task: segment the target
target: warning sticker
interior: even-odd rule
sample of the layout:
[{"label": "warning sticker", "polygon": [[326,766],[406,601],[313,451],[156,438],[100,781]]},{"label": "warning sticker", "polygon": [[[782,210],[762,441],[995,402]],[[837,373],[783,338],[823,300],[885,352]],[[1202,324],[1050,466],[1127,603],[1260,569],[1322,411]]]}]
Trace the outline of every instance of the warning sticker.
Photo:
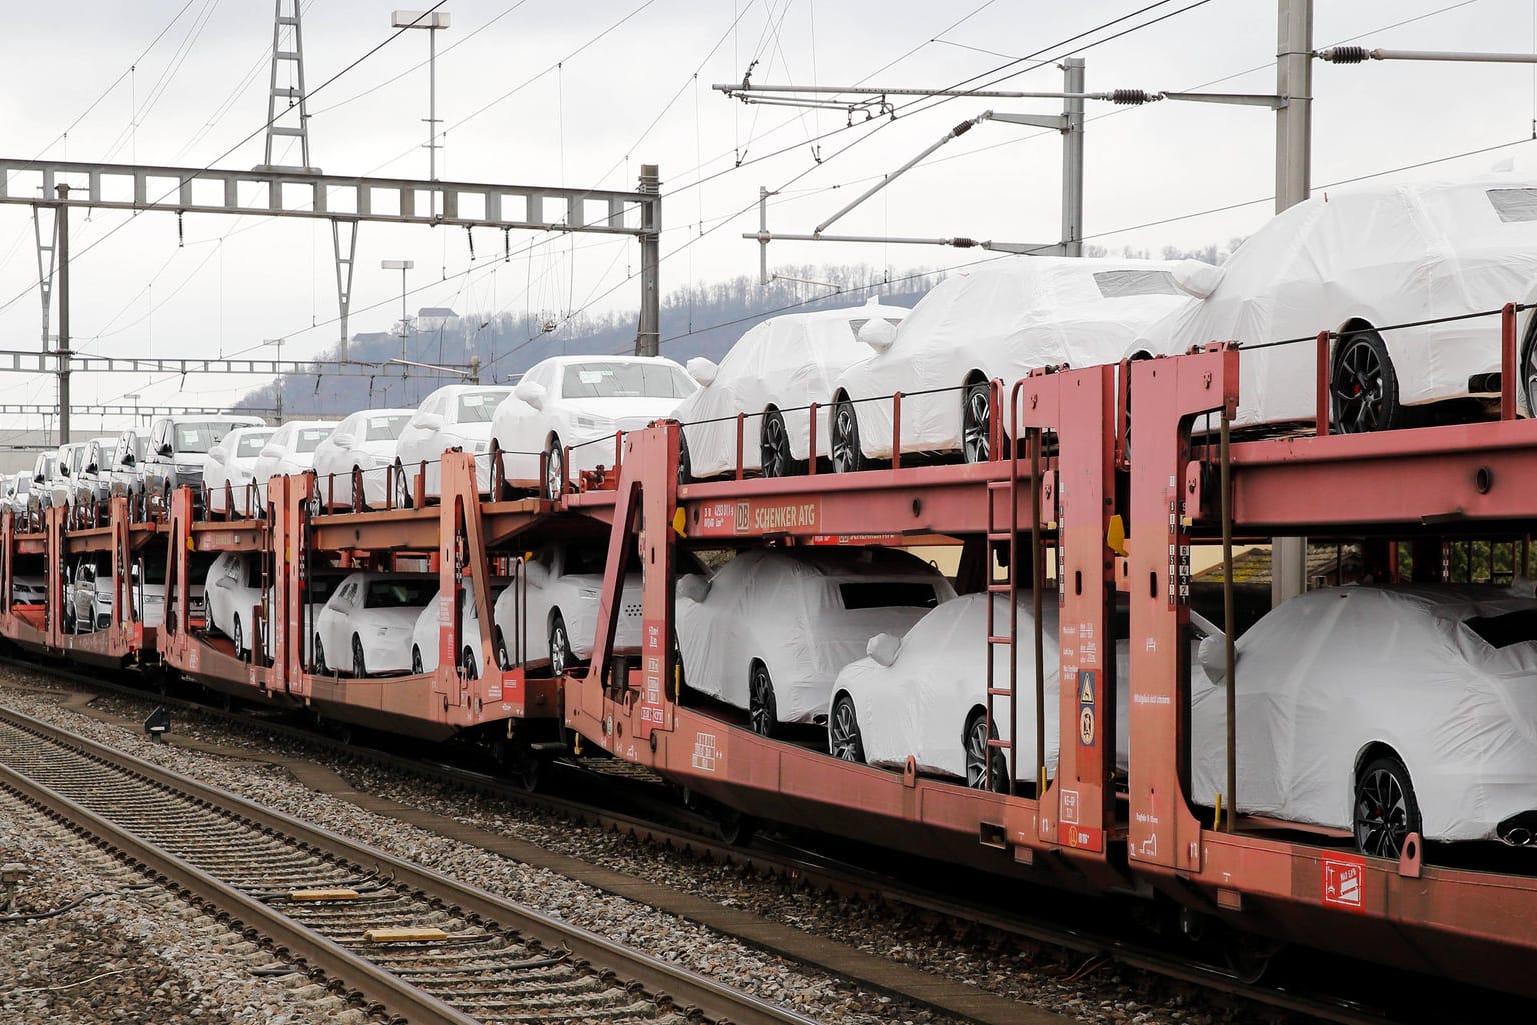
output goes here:
[{"label": "warning sticker", "polygon": [[1097,739],[1096,704],[1097,672],[1093,670],[1079,670],[1078,675],[1079,727],[1079,740],[1081,747],[1094,747]]},{"label": "warning sticker", "polygon": [[1366,872],[1365,860],[1363,856],[1343,854],[1330,854],[1323,858],[1321,864],[1321,879],[1322,901],[1325,905],[1343,908],[1364,914],[1364,903]]},{"label": "warning sticker", "polygon": [[1096,737],[1096,727],[1095,712],[1093,706],[1083,706],[1080,710],[1080,743],[1084,746],[1094,746]]}]

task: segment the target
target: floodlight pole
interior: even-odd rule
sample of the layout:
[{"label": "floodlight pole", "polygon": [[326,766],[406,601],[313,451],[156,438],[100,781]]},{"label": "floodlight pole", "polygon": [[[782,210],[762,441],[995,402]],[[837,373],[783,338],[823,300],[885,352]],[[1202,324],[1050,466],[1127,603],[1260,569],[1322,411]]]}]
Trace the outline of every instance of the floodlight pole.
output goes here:
[{"label": "floodlight pole", "polygon": [[58,239],[57,245],[59,310],[58,371],[59,433],[60,445],[70,441],[70,318],[70,279],[68,229],[68,200],[70,185],[58,184],[55,189],[60,202],[56,212]]},{"label": "floodlight pole", "polygon": [[[437,11],[408,11],[396,10],[392,16],[392,27],[399,29],[421,29],[427,31],[429,44],[429,140],[426,147],[429,151],[429,181],[437,181],[435,155],[438,146],[436,142],[435,79],[436,32],[449,28],[451,18],[448,13]],[[436,190],[431,190],[430,216],[435,220],[437,215],[437,201]]]}]

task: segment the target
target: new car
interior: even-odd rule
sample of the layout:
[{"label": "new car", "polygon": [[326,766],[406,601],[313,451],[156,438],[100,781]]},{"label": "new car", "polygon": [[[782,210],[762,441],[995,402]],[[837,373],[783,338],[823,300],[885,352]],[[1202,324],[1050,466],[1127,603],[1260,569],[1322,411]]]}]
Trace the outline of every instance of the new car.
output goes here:
[{"label": "new car", "polygon": [[147,449],[147,434],[139,428],[131,428],[120,433],[115,441],[106,474],[111,497],[128,497],[132,516],[142,518],[143,473],[142,466]]},{"label": "new car", "polygon": [[31,486],[27,493],[26,511],[29,528],[33,530],[41,529],[44,510],[49,507],[51,500],[51,483],[57,473],[58,465],[58,454],[55,448],[36,454],[31,475]]},{"label": "new car", "polygon": [[[548,655],[552,672],[560,676],[575,663],[590,657],[595,639],[599,599],[603,585],[608,546],[602,541],[584,539],[546,544],[534,551],[522,566],[523,581],[502,589],[493,607],[493,636],[498,662],[509,669],[520,662],[514,644],[518,635],[519,601],[522,596],[523,662],[536,662]],[[638,556],[632,556],[623,581],[614,642],[615,649],[637,649],[641,642],[641,577]]]},{"label": "new car", "polygon": [[62,443],[58,448],[53,477],[45,483],[46,505],[53,508],[73,508],[77,480],[85,465],[84,461],[88,442]]},{"label": "new car", "polygon": [[12,576],[11,599],[12,604],[42,605],[46,602],[47,586],[46,579],[41,576],[16,574]]},{"label": "new car", "polygon": [[[616,464],[616,433],[643,428],[655,419],[668,416],[697,386],[680,365],[662,357],[618,356],[561,356],[544,360],[530,369],[496,409],[492,430],[509,480],[540,480],[541,455],[546,465],[541,487],[545,497],[553,499],[583,471]],[[565,465],[567,446],[570,450],[570,465]]]},{"label": "new car", "polygon": [[[1311,590],[1274,608],[1236,641],[1237,808],[1240,812],[1352,831],[1359,851],[1397,860],[1410,832],[1430,841],[1499,840],[1528,845],[1537,831],[1537,601],[1489,585],[1354,586]],[[1209,805],[1226,786],[1226,666],[1210,667],[1213,688],[1192,698],[1192,800]]]},{"label": "new car", "polygon": [[[415,674],[435,671],[440,663],[440,626],[445,616],[440,589],[422,611],[413,627],[411,658],[411,672]],[[484,664],[480,634],[480,627],[472,590],[465,588],[461,591],[461,629],[462,648],[458,663],[469,679],[478,678],[480,667]]]},{"label": "new car", "polygon": [[[742,427],[741,469],[773,477],[802,472],[810,458],[810,404],[826,402],[840,373],[871,354],[868,341],[860,342],[861,333],[895,330],[910,311],[902,307],[882,305],[874,298],[862,306],[780,316],[764,321],[742,335],[718,365],[701,357],[688,361],[688,372],[702,385],[672,412],[683,426],[681,479],[706,478],[734,472],[737,467],[738,412],[750,414]],[[831,450],[825,430],[818,433],[817,457],[828,458]]]},{"label": "new car", "polygon": [[204,472],[211,450],[233,429],[243,426],[264,426],[257,417],[234,415],[211,417],[177,415],[157,418],[151,426],[143,470],[142,487],[152,508],[166,511],[173,490],[182,486],[193,487],[195,507],[201,507]]},{"label": "new car", "polygon": [[408,672],[411,668],[410,654],[413,628],[423,608],[428,605],[437,589],[436,576],[354,572],[343,579],[313,622],[315,638],[313,656],[316,672],[327,673],[346,667],[355,678],[383,672]]},{"label": "new car", "polygon": [[71,578],[72,586],[64,613],[65,628],[69,631],[84,633],[110,627],[114,602],[115,579],[110,570],[110,563],[105,555],[84,557],[76,563]]},{"label": "new car", "polygon": [[[209,510],[214,513],[246,516],[257,515],[264,507],[262,490],[251,485],[258,483],[256,472],[258,457],[277,429],[266,427],[238,427],[228,432],[209,452],[202,478],[208,493]],[[260,479],[259,484],[265,487],[266,479]]]},{"label": "new car", "polygon": [[205,599],[209,628],[230,638],[237,658],[247,658],[259,633],[252,610],[263,604],[261,561],[254,555],[227,551],[219,554],[211,566],[205,580]]},{"label": "new car", "polygon": [[678,642],[689,687],[747,712],[752,730],[768,737],[781,731],[781,724],[822,722],[837,672],[864,654],[868,638],[879,633],[903,634],[929,610],[956,597],[952,585],[930,564],[904,551],[873,547],[856,549],[809,547],[748,550],[733,557],[707,581],[698,576],[680,579],[675,602]]},{"label": "new car", "polygon": [[513,391],[510,386],[449,385],[438,389],[429,395],[413,413],[398,437],[393,473],[397,506],[412,506],[416,478],[425,463],[425,497],[435,497],[441,494],[441,457],[446,450],[457,448],[475,455],[478,489],[483,495],[490,490],[490,462],[486,455],[490,446],[493,419],[497,406]]},{"label": "new car", "polygon": [[29,471],[23,470],[17,472],[9,477],[9,483],[7,488],[6,505],[18,518],[25,517],[30,499],[33,482],[32,475]]},{"label": "new car", "polygon": [[258,485],[265,485],[273,476],[298,474],[314,468],[315,453],[320,444],[330,435],[336,425],[334,421],[297,420],[286,422],[272,433],[257,458],[253,472]]},{"label": "new car", "polygon": [[111,492],[112,458],[118,442],[117,436],[104,436],[87,441],[81,469],[75,480],[74,508],[84,516],[94,508],[98,517],[104,519]]},{"label": "new car", "polygon": [[[1285,210],[1248,238],[1225,263],[1209,296],[1149,327],[1146,344],[1153,352],[1174,353],[1217,340],[1235,340],[1243,347],[1296,340],[1243,354],[1236,425],[1314,420],[1317,407],[1316,337],[1320,331],[1338,332],[1330,357],[1330,415],[1334,432],[1353,433],[1408,427],[1425,421],[1432,404],[1461,399],[1474,409],[1499,399],[1501,366],[1500,326],[1498,316],[1432,321],[1499,309],[1509,302],[1530,303],[1537,294],[1537,179],[1497,174],[1459,181],[1366,185],[1323,192]],[[1522,342],[1519,394],[1530,411],[1537,386],[1537,358],[1529,309],[1518,313],[1518,337]]]},{"label": "new car", "polygon": [[895,330],[878,325],[860,336],[874,351],[839,374],[829,394],[825,426],[835,472],[864,469],[872,461],[892,458],[895,392],[902,391],[900,426],[902,454],[960,455],[967,463],[990,459],[993,422],[999,415],[1006,436],[1010,426],[1008,410],[993,410],[992,379],[1005,381],[1005,404],[1012,384],[1035,369],[1066,363],[1076,367],[1113,363],[1138,354],[1141,335],[1158,319],[1190,303],[1212,285],[1217,269],[1195,261],[1164,261],[1029,256],[953,274],[929,291]]},{"label": "new car", "polygon": [[330,436],[321,442],[313,456],[320,494],[337,507],[351,507],[354,502],[353,474],[361,479],[361,494],[356,497],[362,507],[381,507],[388,499],[387,480],[389,467],[393,464],[398,439],[415,410],[409,409],[370,409],[353,413],[336,425]]}]

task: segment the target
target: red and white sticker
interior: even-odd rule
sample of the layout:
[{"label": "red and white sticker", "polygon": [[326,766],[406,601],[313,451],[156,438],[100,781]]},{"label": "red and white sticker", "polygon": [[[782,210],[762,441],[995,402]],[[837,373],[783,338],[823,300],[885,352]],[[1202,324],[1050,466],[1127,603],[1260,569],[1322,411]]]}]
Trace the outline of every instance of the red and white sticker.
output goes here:
[{"label": "red and white sticker", "polygon": [[1344,908],[1359,913],[1365,913],[1364,901],[1366,881],[1365,857],[1345,854],[1331,854],[1324,857],[1321,863],[1321,886],[1322,900],[1325,905]]}]

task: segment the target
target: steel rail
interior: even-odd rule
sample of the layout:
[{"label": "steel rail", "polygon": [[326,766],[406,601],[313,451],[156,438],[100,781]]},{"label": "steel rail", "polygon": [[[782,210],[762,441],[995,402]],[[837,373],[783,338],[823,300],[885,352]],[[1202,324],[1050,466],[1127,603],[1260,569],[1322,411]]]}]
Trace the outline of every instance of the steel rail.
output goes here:
[{"label": "steel rail", "polygon": [[[710,1020],[729,1021],[736,1025],[815,1025],[814,1020],[610,940],[594,932],[561,921],[367,845],[358,843],[241,797],[13,711],[0,709],[1,719],[95,759],[129,771],[161,786],[234,813],[261,828],[268,829],[338,860],[364,869],[370,865],[397,885],[422,892],[464,912],[553,948],[564,948],[577,958],[611,969],[640,983],[650,995],[696,1009]],[[266,920],[267,909],[245,911],[253,900],[215,880],[201,880],[202,873],[174,856],[160,852],[67,799],[59,798],[67,818],[90,817],[121,841],[126,849],[145,850],[145,862],[169,877],[187,876],[187,887],[210,885],[211,901]],[[423,993],[413,1023],[472,1025],[473,1020]],[[290,922],[282,932],[294,936],[293,950],[313,947],[316,958],[353,955]],[[391,977],[379,971],[379,980],[362,980],[361,992],[378,993]],[[354,985],[345,962],[337,960],[336,976]],[[19,775],[2,765],[8,778]]]}]

